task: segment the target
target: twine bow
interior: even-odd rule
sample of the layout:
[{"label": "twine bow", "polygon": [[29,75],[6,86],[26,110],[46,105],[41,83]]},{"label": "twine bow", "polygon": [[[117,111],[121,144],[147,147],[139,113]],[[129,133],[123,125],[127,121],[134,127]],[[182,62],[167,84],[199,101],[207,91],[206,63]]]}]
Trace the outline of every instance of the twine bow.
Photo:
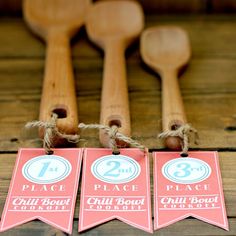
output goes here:
[{"label": "twine bow", "polygon": [[130,144],[130,146],[138,148],[143,151],[145,151],[145,147],[136,141],[131,138],[126,136],[118,131],[118,127],[116,126],[114,126],[110,127],[105,125],[99,124],[89,124],[87,125],[83,123],[80,123],[78,127],[81,129],[95,129],[104,130],[105,132],[109,137],[109,146],[112,150],[114,154],[119,154],[119,151],[118,146],[116,140],[119,140],[124,142],[128,144]]},{"label": "twine bow", "polygon": [[53,140],[57,137],[64,139],[65,139],[69,142],[73,143],[77,143],[79,140],[79,135],[70,135],[62,133],[58,130],[57,126],[56,122],[57,124],[58,115],[54,113],[53,113],[50,121],[45,122],[41,121],[34,121],[28,122],[25,126],[26,128],[30,128],[35,127],[44,128],[43,148],[45,149],[46,154],[53,154],[53,152],[50,148],[54,147],[53,142]]},{"label": "twine bow", "polygon": [[183,155],[187,156],[188,151],[189,147],[189,142],[191,134],[192,132],[194,135],[194,143],[197,144],[198,144],[199,137],[198,134],[197,130],[194,128],[189,124],[185,124],[181,126],[178,129],[174,130],[169,130],[165,131],[158,135],[159,138],[163,139],[169,137],[179,137],[182,141],[182,150],[181,155]]}]

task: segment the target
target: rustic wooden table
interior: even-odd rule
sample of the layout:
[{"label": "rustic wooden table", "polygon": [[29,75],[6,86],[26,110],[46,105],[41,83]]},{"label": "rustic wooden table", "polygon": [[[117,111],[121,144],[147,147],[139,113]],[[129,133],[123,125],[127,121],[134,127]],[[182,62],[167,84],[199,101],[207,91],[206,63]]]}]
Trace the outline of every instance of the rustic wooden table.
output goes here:
[{"label": "rustic wooden table", "polygon": [[[191,42],[193,55],[190,64],[180,79],[180,83],[188,120],[199,132],[200,138],[200,144],[190,146],[195,150],[215,150],[219,151],[225,198],[230,229],[228,232],[195,219],[189,218],[155,232],[156,235],[182,235],[236,235],[236,117],[235,119],[236,109],[236,16],[222,15],[164,16],[146,16],[146,27],[163,24],[180,26],[188,31]],[[44,67],[45,45],[31,34],[21,18],[2,18],[0,22],[0,213],[2,213],[17,153],[18,147],[40,147],[41,143],[37,138],[37,131],[27,132],[23,128],[26,122],[38,118],[40,98]],[[150,148],[150,153],[154,150],[165,150],[162,142],[156,138],[161,129],[161,100],[160,79],[141,62],[138,42],[127,51],[127,65],[129,92],[132,126],[132,136],[143,144]],[[83,29],[72,42],[73,62],[75,73],[80,122],[91,123],[98,123],[103,64],[103,54],[89,42]],[[147,235],[147,234],[124,223],[114,220],[83,233],[85,235]],[[39,221],[33,221],[0,234],[5,236],[12,235],[64,235],[61,232]],[[98,135],[97,131],[89,131],[81,135],[87,141],[79,144],[80,146],[99,147]],[[79,192],[78,195],[74,223],[73,235],[78,235],[77,231],[79,202]]]}]

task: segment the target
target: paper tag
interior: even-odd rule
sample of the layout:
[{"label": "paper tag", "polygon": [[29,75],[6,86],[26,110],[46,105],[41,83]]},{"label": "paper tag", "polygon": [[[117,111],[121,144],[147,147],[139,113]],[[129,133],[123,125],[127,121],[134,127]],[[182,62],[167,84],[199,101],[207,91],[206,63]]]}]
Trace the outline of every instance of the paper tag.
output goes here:
[{"label": "paper tag", "polygon": [[82,149],[54,149],[54,155],[45,155],[45,149],[20,149],[17,158],[7,198],[1,220],[1,232],[11,228],[35,219],[38,219],[59,229],[68,233],[72,233],[73,218],[76,198],[78,187],[78,182],[82,157]]},{"label": "paper tag", "polygon": [[120,155],[112,155],[111,149],[85,149],[83,160],[83,171],[81,195],[80,204],[79,231],[85,230],[113,219],[118,219],[140,229],[144,230],[148,232],[152,232],[152,223],[150,197],[149,168],[149,161],[148,156],[138,149],[120,149]]},{"label": "paper tag", "polygon": [[153,152],[154,164],[154,218],[155,230],[169,225],[187,217],[191,216],[222,228],[228,231],[228,224],[224,200],[220,170],[217,152],[189,152],[189,157],[181,158],[179,152]]}]

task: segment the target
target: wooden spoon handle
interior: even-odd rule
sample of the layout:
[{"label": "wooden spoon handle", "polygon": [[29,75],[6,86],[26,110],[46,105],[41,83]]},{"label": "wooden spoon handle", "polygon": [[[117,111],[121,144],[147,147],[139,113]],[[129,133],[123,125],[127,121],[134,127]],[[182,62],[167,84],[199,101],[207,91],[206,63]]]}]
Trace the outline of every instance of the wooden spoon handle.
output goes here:
[{"label": "wooden spoon handle", "polygon": [[[124,46],[122,42],[112,41],[107,43],[105,48],[105,52],[104,69],[102,89],[101,108],[100,123],[106,125],[111,126],[115,125],[119,127],[119,131],[128,136],[130,135],[130,119],[129,106],[128,91],[126,77],[125,57],[124,52]],[[103,145],[107,147],[109,142],[108,136],[101,131],[100,134],[100,141]]]},{"label": "wooden spoon handle", "polygon": [[76,98],[76,94],[75,90],[73,73],[70,50],[70,46],[69,37],[65,34],[61,32],[56,32],[52,31],[48,36],[47,41],[48,44],[46,58],[46,65],[44,78],[42,95],[40,109],[40,120],[45,121],[50,120],[52,112],[58,114],[58,119],[57,124],[59,131],[69,134],[73,134],[77,132],[78,120]]},{"label": "wooden spoon handle", "polygon": [[[162,75],[162,101],[163,101],[162,105],[163,123],[162,121],[163,127],[163,131],[171,130],[175,130],[176,129],[187,122],[186,116],[185,114],[183,102],[181,96],[180,90],[178,82],[177,73],[176,71],[165,71]],[[180,138],[171,137],[167,139],[166,145],[171,149],[180,149],[181,147],[181,143],[179,139]]]}]

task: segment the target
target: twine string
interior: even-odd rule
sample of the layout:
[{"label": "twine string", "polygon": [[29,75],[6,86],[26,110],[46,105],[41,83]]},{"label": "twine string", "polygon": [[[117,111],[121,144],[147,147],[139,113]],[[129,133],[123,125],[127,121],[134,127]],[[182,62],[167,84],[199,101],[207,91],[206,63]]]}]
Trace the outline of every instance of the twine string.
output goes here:
[{"label": "twine string", "polygon": [[60,132],[57,127],[57,123],[58,115],[54,113],[53,113],[50,120],[48,121],[33,121],[29,122],[24,126],[27,128],[31,128],[35,127],[42,128],[44,129],[43,146],[43,147],[45,150],[46,154],[53,154],[53,151],[50,149],[55,146],[54,145],[53,143],[56,137],[58,137],[62,139],[66,139],[69,142],[73,143],[77,143],[79,140],[79,135],[73,135],[65,134]]},{"label": "twine string", "polygon": [[109,139],[109,143],[108,145],[112,150],[114,154],[118,154],[119,152],[119,148],[117,144],[117,140],[123,141],[133,147],[139,148],[140,150],[145,151],[145,146],[144,146],[140,144],[136,141],[129,137],[119,132],[117,126],[114,126],[110,127],[105,125],[99,124],[88,124],[80,123],[78,127],[83,130],[86,129],[93,129],[104,130],[107,135],[108,135]]},{"label": "twine string", "polygon": [[116,140],[117,135],[118,131],[118,127],[114,125],[108,130],[107,128],[107,133],[109,137],[109,147],[111,147],[114,154],[119,154],[119,151],[118,146]]},{"label": "twine string", "polygon": [[164,139],[168,137],[179,137],[182,141],[182,150],[181,155],[186,156],[188,155],[189,144],[191,135],[192,132],[194,135],[194,143],[197,144],[198,144],[199,138],[197,130],[194,128],[189,124],[185,124],[174,130],[169,130],[165,131],[158,135],[159,138]]}]

